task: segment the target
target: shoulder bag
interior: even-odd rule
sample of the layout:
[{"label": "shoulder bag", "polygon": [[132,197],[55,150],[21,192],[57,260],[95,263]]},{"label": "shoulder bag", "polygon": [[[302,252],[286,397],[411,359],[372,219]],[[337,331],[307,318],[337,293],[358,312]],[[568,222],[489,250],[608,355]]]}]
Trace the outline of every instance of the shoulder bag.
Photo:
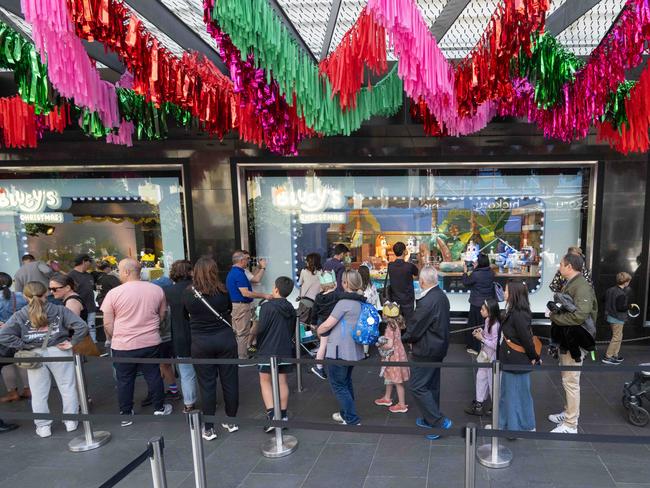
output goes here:
[{"label": "shoulder bag", "polygon": [[[502,334],[503,338],[506,343],[508,347],[514,351],[521,353],[526,354],[526,351],[524,347],[517,344],[512,341]],[[537,336],[533,335],[532,337],[535,351],[538,356],[540,356],[542,351],[542,342]]]},{"label": "shoulder bag", "polygon": [[232,325],[220,314],[211,306],[200,292],[193,286],[191,287],[195,297],[202,301],[205,306],[214,314],[216,318],[220,320],[229,327],[232,328]]},{"label": "shoulder bag", "polygon": [[[48,329],[46,334],[42,345],[40,349],[28,350],[19,350],[15,352],[14,357],[18,359],[23,358],[43,357],[43,352],[47,349],[50,336],[51,336],[51,328],[48,322]],[[14,364],[19,367],[25,369],[37,369],[41,367],[43,363],[39,362],[30,362],[27,361],[23,362],[18,362]]]}]

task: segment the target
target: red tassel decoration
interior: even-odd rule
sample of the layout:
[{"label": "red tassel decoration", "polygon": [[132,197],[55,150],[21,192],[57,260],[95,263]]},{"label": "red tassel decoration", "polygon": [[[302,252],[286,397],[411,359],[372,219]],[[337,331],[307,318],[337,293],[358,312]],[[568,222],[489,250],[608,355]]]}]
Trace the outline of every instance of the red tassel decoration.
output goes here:
[{"label": "red tassel decoration", "polygon": [[345,34],[338,47],[319,64],[319,70],[322,75],[326,75],[332,86],[332,95],[340,94],[340,105],[343,110],[356,108],[356,97],[363,84],[364,74],[364,65],[377,75],[387,71],[386,34],[384,27],[377,22],[374,17],[364,9],[351,29]]}]

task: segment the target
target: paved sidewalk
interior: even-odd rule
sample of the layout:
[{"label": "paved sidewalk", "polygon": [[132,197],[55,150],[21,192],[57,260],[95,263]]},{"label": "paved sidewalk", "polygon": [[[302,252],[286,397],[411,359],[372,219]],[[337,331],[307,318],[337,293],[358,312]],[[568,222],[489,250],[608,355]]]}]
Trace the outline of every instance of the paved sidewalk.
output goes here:
[{"label": "paved sidewalk", "polygon": [[[407,488],[454,488],[463,486],[464,466],[464,441],[458,437],[428,441],[422,436],[405,436],[313,431],[291,431],[301,441],[297,451],[285,459],[267,460],[260,455],[260,445],[269,436],[256,427],[243,427],[239,432],[229,434],[219,428],[217,441],[204,442],[209,486],[224,488],[282,487]],[[163,435],[166,443],[165,456],[169,487],[194,487],[188,425],[180,413],[182,402],[175,402],[175,412],[168,422],[152,422],[136,416],[133,426],[122,428],[118,424],[96,423],[95,429],[109,430],[114,437],[105,447],[86,453],[72,453],[67,450],[68,440],[82,432],[67,433],[61,424],[53,424],[53,437],[38,439],[30,421],[20,421],[21,429],[0,436],[0,487],[42,488],[97,487],[145,449],[147,440],[156,435]],[[505,442],[515,455],[512,467],[501,470],[489,470],[477,465],[477,487],[552,488],[650,488],[650,446],[518,440]],[[650,428],[637,428],[627,423],[621,400],[623,382],[631,379],[632,374],[618,372],[610,365],[611,373],[583,373],[580,430],[587,433],[638,435],[650,435]],[[406,414],[392,414],[385,408],[371,404],[384,390],[376,368],[356,367],[354,377],[357,405],[364,425],[413,425],[418,413],[414,407]],[[292,391],[289,410],[293,420],[328,422],[337,406],[328,384],[311,374],[304,374],[306,391],[299,393]],[[468,422],[489,421],[464,414],[463,409],[473,397],[474,382],[471,370],[445,369],[442,374],[442,409],[459,427]],[[540,372],[532,375],[538,431],[549,431],[553,426],[545,418],[562,408],[560,373]],[[89,391],[94,403],[92,413],[117,413],[116,395],[109,365],[90,362],[86,372]],[[263,418],[256,368],[240,368],[241,405],[239,417]],[[140,488],[151,486],[150,468],[146,463],[117,486]],[[627,365],[650,361],[647,346],[630,347],[623,351]],[[453,345],[448,361],[465,361],[469,359],[459,345]],[[8,410],[28,411],[28,403],[0,404],[0,415]],[[137,406],[145,394],[146,385],[139,378],[136,390]],[[50,403],[54,411],[60,411],[60,398],[54,390]],[[152,413],[149,407],[139,410],[143,413]],[[224,414],[222,404],[216,414]]]}]

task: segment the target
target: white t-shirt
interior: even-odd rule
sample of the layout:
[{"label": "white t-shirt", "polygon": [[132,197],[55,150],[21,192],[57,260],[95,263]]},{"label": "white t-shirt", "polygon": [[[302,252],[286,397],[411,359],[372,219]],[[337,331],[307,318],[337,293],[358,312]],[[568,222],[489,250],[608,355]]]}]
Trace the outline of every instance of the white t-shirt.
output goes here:
[{"label": "white t-shirt", "polygon": [[299,278],[300,292],[301,297],[306,297],[315,300],[316,295],[320,292],[320,271],[317,271],[314,275],[306,268],[301,271]]}]

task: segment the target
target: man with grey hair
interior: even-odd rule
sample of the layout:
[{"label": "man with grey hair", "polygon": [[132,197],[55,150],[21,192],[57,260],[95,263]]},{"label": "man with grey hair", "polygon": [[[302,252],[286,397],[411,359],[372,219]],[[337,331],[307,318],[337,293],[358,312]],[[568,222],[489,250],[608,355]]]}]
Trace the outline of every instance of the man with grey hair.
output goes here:
[{"label": "man with grey hair", "polygon": [[[151,283],[140,280],[140,265],[134,258],[127,258],[120,261],[118,268],[121,285],[110,290],[102,303],[101,309],[104,315],[104,326],[107,336],[111,338],[112,357],[145,358],[158,358],[161,339],[159,330],[161,321],[164,317],[167,306],[163,289]],[[158,364],[114,363],[115,367],[120,414],[125,416],[121,424],[124,428],[132,424],[134,387],[137,370],[142,369],[154,407],[154,415],[169,415],[172,411],[172,406],[164,403],[164,387]]]},{"label": "man with grey hair", "polygon": [[250,281],[246,275],[246,271],[250,256],[242,251],[235,251],[232,256],[232,267],[227,276],[226,281],[226,286],[232,302],[232,326],[236,336],[238,351],[238,357],[241,359],[248,359],[248,348],[250,344],[250,334],[252,323],[252,313],[251,304],[255,298],[264,299],[273,299],[272,295],[252,291],[252,286]]},{"label": "man with grey hair", "polygon": [[[419,280],[422,292],[417,302],[412,319],[407,324],[407,329],[402,336],[402,341],[412,345],[411,355],[414,362],[442,362],[447,354],[449,342],[449,330],[450,306],[448,298],[438,285],[438,276],[434,267],[426,266],[420,271]],[[410,389],[422,414],[421,418],[416,419],[416,425],[423,428],[430,429],[435,427],[447,429],[451,428],[452,422],[440,412],[440,368],[411,367]],[[426,439],[433,440],[440,438],[437,434],[428,434]]]}]

